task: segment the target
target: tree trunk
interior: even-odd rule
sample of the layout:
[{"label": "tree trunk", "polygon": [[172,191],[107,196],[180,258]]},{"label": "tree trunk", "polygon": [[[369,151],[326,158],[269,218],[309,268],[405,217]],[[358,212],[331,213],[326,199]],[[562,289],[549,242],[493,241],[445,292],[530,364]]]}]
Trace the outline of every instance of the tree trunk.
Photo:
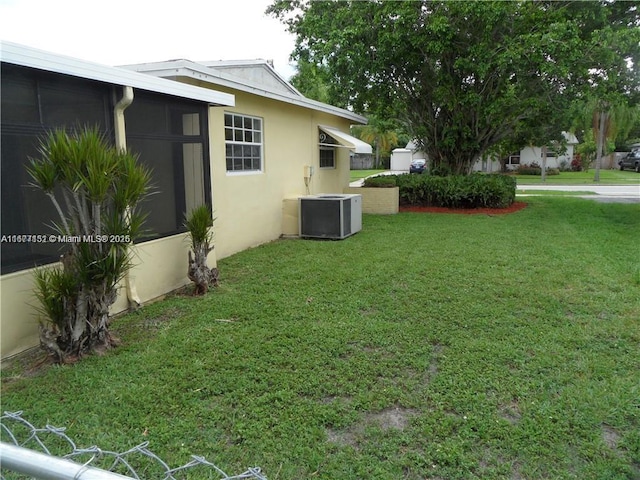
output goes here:
[{"label": "tree trunk", "polygon": [[594,182],[600,182],[600,170],[602,157],[604,148],[604,144],[606,136],[606,128],[608,117],[607,111],[600,111],[598,117],[599,115],[598,122],[597,142],[596,153],[596,162],[595,169]]},{"label": "tree trunk", "polygon": [[201,244],[194,247],[193,256],[191,251],[188,252],[188,278],[195,283],[194,295],[202,295],[206,293],[210,286],[218,286],[218,281],[219,273],[217,268],[210,269],[207,264],[207,256],[213,249],[208,247],[208,245]]},{"label": "tree trunk", "polygon": [[541,181],[544,182],[546,181],[546,176],[547,156],[547,151],[548,149],[546,145],[542,147],[542,151],[541,153],[542,157],[541,174]]}]

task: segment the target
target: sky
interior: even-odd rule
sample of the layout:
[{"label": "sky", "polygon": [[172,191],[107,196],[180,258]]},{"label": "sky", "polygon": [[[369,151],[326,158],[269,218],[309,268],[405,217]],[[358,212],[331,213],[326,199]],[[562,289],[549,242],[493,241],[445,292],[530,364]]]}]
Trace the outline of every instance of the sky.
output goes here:
[{"label": "sky", "polygon": [[178,59],[186,59],[194,61],[262,59],[273,60],[276,71],[287,79],[295,73],[294,65],[290,63],[289,56],[294,47],[295,39],[278,20],[264,14],[270,0],[0,0],[0,39],[56,53],[111,66]]}]

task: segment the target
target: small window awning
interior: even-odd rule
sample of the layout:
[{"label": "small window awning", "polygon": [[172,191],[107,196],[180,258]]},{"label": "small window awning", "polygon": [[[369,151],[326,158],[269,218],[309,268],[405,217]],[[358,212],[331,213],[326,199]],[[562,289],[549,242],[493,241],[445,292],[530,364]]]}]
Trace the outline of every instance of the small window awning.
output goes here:
[{"label": "small window awning", "polygon": [[372,154],[372,146],[358,139],[335,128],[321,125],[319,125],[320,130],[331,136],[333,138],[343,146],[348,148],[359,154]]}]

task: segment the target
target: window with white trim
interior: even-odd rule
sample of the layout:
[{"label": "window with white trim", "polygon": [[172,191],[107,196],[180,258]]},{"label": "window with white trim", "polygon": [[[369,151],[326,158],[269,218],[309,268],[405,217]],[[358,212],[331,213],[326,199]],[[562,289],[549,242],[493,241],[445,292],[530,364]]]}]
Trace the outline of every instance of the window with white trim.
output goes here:
[{"label": "window with white trim", "polygon": [[520,163],[520,155],[518,154],[514,154],[509,156],[506,164],[509,165],[519,165]]},{"label": "window with white trim", "polygon": [[325,132],[321,130],[319,132],[319,143],[320,147],[319,154],[319,164],[320,168],[335,168],[335,161],[336,147],[333,145],[338,146],[338,142],[332,137]]},{"label": "window with white trim", "polygon": [[335,148],[329,147],[320,147],[319,164],[320,168],[335,168]]},{"label": "window with white trim", "polygon": [[263,141],[263,127],[261,118],[232,113],[225,113],[224,117],[225,129],[226,167],[228,172],[262,171]]}]

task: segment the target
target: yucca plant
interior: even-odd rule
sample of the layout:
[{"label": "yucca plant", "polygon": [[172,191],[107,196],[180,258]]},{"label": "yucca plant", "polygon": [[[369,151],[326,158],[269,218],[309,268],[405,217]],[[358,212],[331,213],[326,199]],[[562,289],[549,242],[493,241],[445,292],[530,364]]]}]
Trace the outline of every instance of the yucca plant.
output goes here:
[{"label": "yucca plant", "polygon": [[149,190],[150,171],[138,164],[136,157],[130,153],[117,151],[96,128],[84,128],[71,133],[61,130],[52,131],[41,142],[38,158],[31,158],[28,170],[34,186],[41,189],[52,201],[59,216],[59,222],[54,222],[59,234],[80,239],[66,244],[60,265],[36,271],[36,296],[39,300],[45,320],[41,328],[41,345],[63,361],[71,356],[75,357],[97,348],[109,348],[116,343],[109,333],[109,309],[117,298],[117,285],[131,265],[129,245],[139,235],[143,217],[136,207]]},{"label": "yucca plant", "polygon": [[208,205],[202,205],[193,209],[186,218],[185,225],[188,231],[191,244],[191,249],[188,253],[188,277],[195,283],[195,295],[201,295],[207,292],[210,286],[217,286],[218,282],[219,273],[217,268],[210,269],[207,264],[207,256],[214,248],[212,243],[213,239],[213,234],[211,229],[214,219]]}]

